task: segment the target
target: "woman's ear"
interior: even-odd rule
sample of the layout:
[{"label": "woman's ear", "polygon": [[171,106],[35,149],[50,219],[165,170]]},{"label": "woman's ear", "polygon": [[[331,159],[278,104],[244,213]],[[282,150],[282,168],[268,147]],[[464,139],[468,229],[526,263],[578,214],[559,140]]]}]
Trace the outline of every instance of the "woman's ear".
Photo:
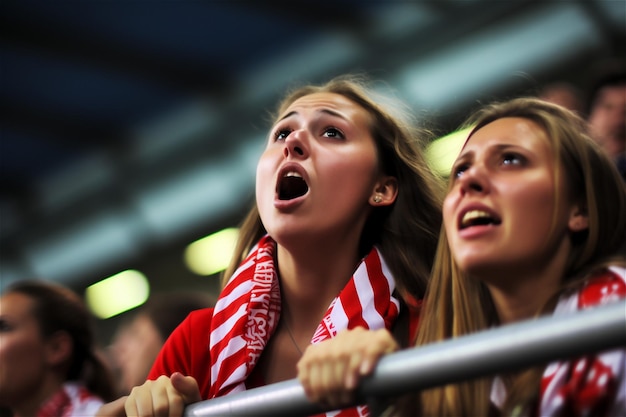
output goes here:
[{"label": "woman's ear", "polygon": [[73,352],[73,342],[71,336],[65,331],[57,331],[45,340],[45,357],[48,364],[52,366],[57,366],[69,360]]},{"label": "woman's ear", "polygon": [[398,189],[398,183],[396,178],[392,176],[385,176],[380,179],[375,185],[372,195],[370,198],[370,204],[374,206],[388,206],[394,203],[397,197]]},{"label": "woman's ear", "polygon": [[577,204],[571,208],[568,224],[569,230],[574,233],[583,231],[589,228],[589,221],[587,211],[585,207],[579,204]]}]

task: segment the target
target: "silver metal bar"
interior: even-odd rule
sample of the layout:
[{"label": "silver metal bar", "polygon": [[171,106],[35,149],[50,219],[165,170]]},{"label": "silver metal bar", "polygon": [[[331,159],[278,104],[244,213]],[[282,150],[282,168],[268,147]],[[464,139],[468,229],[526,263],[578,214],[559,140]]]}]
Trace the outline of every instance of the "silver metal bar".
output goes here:
[{"label": "silver metal bar", "polygon": [[[517,370],[528,366],[544,364],[555,360],[622,347],[626,349],[626,300],[566,315],[543,317],[513,324],[434,344],[408,349],[388,355],[380,360],[373,374],[362,381],[357,390],[357,404],[366,402],[367,398],[395,396],[422,389],[489,375]],[[237,416],[303,416],[330,411],[308,401],[298,380],[294,379],[202,402],[186,406],[184,417]]]}]

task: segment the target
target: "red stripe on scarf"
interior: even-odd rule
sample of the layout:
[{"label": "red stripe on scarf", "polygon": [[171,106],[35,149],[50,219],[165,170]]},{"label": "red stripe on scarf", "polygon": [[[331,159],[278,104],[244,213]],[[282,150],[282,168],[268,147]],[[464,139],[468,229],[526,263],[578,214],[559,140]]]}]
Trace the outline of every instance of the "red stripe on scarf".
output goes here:
[{"label": "red stripe on scarf", "polygon": [[[378,295],[374,299],[375,307],[381,316],[385,318],[385,324],[386,328],[390,328],[398,315],[399,314],[398,305],[395,303],[387,301],[392,297],[389,286],[386,282],[380,280],[372,283],[374,292]],[[368,275],[378,274],[383,275],[382,266],[380,259],[381,258],[372,256],[365,259],[365,264],[368,271]]]},{"label": "red stripe on scarf", "polygon": [[[344,310],[349,318],[348,328],[363,327],[369,330],[369,324],[364,320],[361,302],[358,296],[354,280],[350,280],[340,296],[341,303]],[[333,337],[337,334],[335,333],[330,336]]]}]

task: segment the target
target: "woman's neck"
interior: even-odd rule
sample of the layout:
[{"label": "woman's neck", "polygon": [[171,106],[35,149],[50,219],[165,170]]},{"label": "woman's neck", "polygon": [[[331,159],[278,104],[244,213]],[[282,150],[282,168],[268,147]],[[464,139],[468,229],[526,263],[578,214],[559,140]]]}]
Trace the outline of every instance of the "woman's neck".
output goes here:
[{"label": "woman's neck", "polygon": [[479,277],[488,287],[496,309],[500,323],[505,324],[532,318],[546,308],[549,302],[558,292],[563,282],[566,262],[566,255],[570,248],[566,245],[555,251],[555,255],[547,259],[545,263],[538,262],[534,265],[510,267],[499,273],[499,277]]},{"label": "woman's neck", "polygon": [[520,285],[513,289],[508,288],[504,290],[500,288],[488,285],[489,290],[493,300],[500,324],[507,324],[519,321],[533,318],[545,308],[548,302],[558,290],[558,286],[550,288],[546,286],[526,285]]},{"label": "woman's neck", "polygon": [[357,245],[321,245],[298,252],[291,251],[279,245],[277,249],[277,267],[280,278],[283,302],[287,303],[290,314],[295,323],[319,322],[331,302],[345,286],[352,276],[360,260],[358,254]]}]

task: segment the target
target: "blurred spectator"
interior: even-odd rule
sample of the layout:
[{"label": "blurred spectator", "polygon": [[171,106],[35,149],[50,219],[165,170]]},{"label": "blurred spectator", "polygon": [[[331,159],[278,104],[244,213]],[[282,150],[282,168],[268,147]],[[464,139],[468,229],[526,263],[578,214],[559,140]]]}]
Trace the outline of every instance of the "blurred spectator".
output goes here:
[{"label": "blurred spectator", "polygon": [[92,318],[83,301],[76,293],[60,285],[42,281],[18,281],[7,288],[0,297],[0,406],[5,414],[9,409],[14,417],[58,417],[94,415],[104,401],[110,401],[115,395],[111,374],[95,348]]},{"label": "blurred spectator", "polygon": [[560,105],[581,115],[582,115],[584,109],[582,95],[580,90],[572,84],[564,81],[556,81],[545,85],[539,92],[538,97],[539,98],[552,103]]},{"label": "blurred spectator", "polygon": [[588,119],[590,126],[590,131],[595,140],[602,146],[617,165],[621,175],[626,181],[626,66],[622,64],[614,64],[605,68],[595,77],[590,89],[587,101],[588,107]]},{"label": "blurred spectator", "polygon": [[147,303],[142,306],[126,321],[120,326],[115,335],[112,347],[112,358],[118,374],[120,395],[127,395],[134,386],[140,385],[145,381],[149,371],[157,355],[165,341],[177,325],[192,311],[199,309],[213,306],[215,300],[203,294],[193,293],[164,293],[151,296]]}]

